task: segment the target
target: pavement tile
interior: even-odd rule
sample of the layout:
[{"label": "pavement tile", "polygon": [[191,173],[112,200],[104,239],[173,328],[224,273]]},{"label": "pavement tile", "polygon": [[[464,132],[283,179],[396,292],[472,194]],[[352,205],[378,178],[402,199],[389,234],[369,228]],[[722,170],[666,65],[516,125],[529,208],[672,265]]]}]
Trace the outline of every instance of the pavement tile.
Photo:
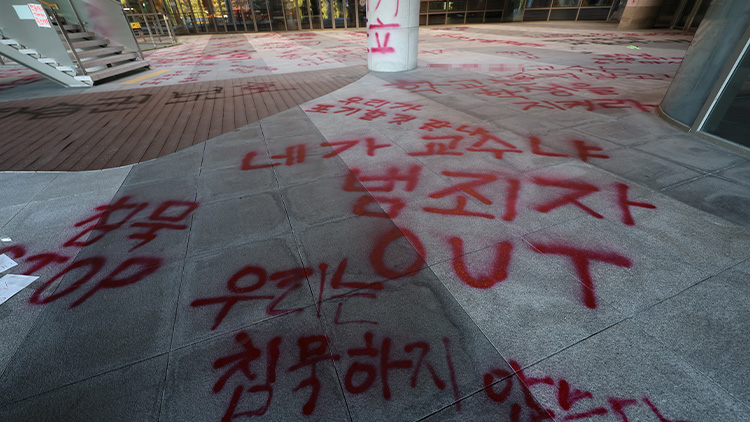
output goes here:
[{"label": "pavement tile", "polygon": [[43,190],[33,200],[39,201],[63,197],[77,196],[86,193],[98,191],[114,193],[119,188],[130,171],[132,166],[123,166],[118,168],[96,171],[69,173],[61,173]]},{"label": "pavement tile", "polygon": [[401,230],[388,219],[357,216],[343,220],[331,222],[308,228],[297,234],[301,255],[305,266],[317,269],[321,263],[332,267],[345,259],[348,263],[342,277],[350,282],[371,283],[386,279],[394,278],[425,267],[426,265],[420,253],[409,241],[410,232]]},{"label": "pavement tile", "polygon": [[51,183],[58,175],[58,173],[35,173],[13,172],[0,172],[0,184],[3,188],[3,207],[25,204],[31,201]]},{"label": "pavement tile", "polygon": [[750,406],[750,392],[747,388],[746,380],[750,374],[750,359],[745,351],[750,330],[750,287],[747,282],[750,278],[750,263],[746,262],[717,275],[670,298],[636,315],[633,320],[647,332],[678,355],[684,358],[698,371],[704,374],[726,390],[734,397]]},{"label": "pavement tile", "polygon": [[344,388],[348,407],[354,421],[371,420],[417,420],[455,402],[469,392],[475,392],[483,387],[483,374],[492,367],[508,371],[509,367],[431,271],[426,269],[412,275],[384,282],[379,290],[375,287],[323,302],[321,311],[329,334],[333,353],[341,357],[334,361],[339,379]]},{"label": "pavement tile", "polygon": [[268,156],[262,137],[252,139],[229,139],[215,142],[207,141],[205,145],[206,149],[201,166],[201,172],[230,168],[240,168],[243,159],[248,152],[254,151],[263,152],[263,158]]},{"label": "pavement tile", "polygon": [[99,271],[95,261],[80,261],[79,268],[69,270],[56,290],[39,289],[39,301],[47,301],[43,304],[29,304],[43,309],[32,330],[20,346],[0,379],[0,388],[3,405],[141,361],[168,351],[182,268],[181,264],[160,267],[156,259],[130,260],[121,261],[101,259],[105,264]]},{"label": "pavement tile", "polygon": [[171,351],[161,421],[218,420],[229,411],[239,417],[257,417],[265,420],[284,421],[306,419],[333,421],[348,421],[347,408],[332,362],[332,353],[328,348],[329,342],[312,308],[302,313],[286,314],[244,329]]},{"label": "pavement tile", "polygon": [[158,421],[167,359],[166,354],[71,384],[43,394],[0,408],[0,419],[21,422],[48,422],[57,421],[84,422],[93,420],[118,422],[141,421]]},{"label": "pavement tile", "polygon": [[[547,415],[539,404],[522,381],[516,376],[504,376],[510,372],[492,367],[487,373],[486,381],[493,382],[490,386],[470,396],[427,417],[423,421],[434,422],[453,421],[457,422],[469,420],[490,420],[506,422],[518,420],[528,420],[534,418],[540,418]],[[529,401],[534,405],[528,406]]]},{"label": "pavement tile", "polygon": [[197,201],[202,204],[207,204],[216,201],[233,198],[245,197],[259,192],[268,191],[277,188],[274,171],[269,168],[249,170],[242,170],[237,166],[233,166],[211,171],[203,170],[198,180]]},{"label": "pavement tile", "polygon": [[173,343],[174,347],[180,347],[184,345],[248,326],[281,314],[301,312],[302,308],[312,305],[313,301],[307,278],[317,271],[316,267],[306,269],[301,263],[294,239],[291,235],[225,249],[187,261],[181,290]]},{"label": "pavement tile", "polygon": [[715,176],[734,181],[739,183],[747,187],[750,187],[750,162],[747,162],[716,173]]},{"label": "pavement tile", "polygon": [[282,200],[278,192],[261,192],[253,195],[206,204],[199,207],[195,212],[190,237],[188,255],[194,255],[218,249],[240,245],[246,243],[276,236],[290,231],[290,227],[287,219]]},{"label": "pavement tile", "polygon": [[[708,378],[697,371],[661,344],[637,328],[634,322],[626,321],[525,369],[523,373],[526,378],[542,379],[549,377],[548,383],[542,382],[530,387],[531,391],[542,406],[553,411],[557,418],[602,409],[596,420],[611,421],[631,420],[643,421],[684,420],[744,420],[748,413],[747,408]],[[567,406],[569,410],[563,408],[561,402]]]},{"label": "pavement tile", "polygon": [[717,170],[747,161],[747,158],[738,155],[713,145],[689,135],[684,134],[675,136],[663,137],[657,140],[636,146],[635,149],[653,154],[653,155],[698,169],[698,170],[709,171]]},{"label": "pavement tile", "polygon": [[6,233],[34,233],[39,227],[52,228],[63,226],[70,226],[88,217],[90,211],[99,206],[109,203],[116,190],[108,189],[109,190],[87,192],[79,195],[51,198],[46,200],[30,202],[11,219],[3,228]]},{"label": "pavement tile", "polygon": [[124,185],[133,185],[146,182],[150,183],[164,179],[180,177],[188,178],[196,176],[199,173],[205,147],[202,143],[160,158],[134,165],[124,182]]},{"label": "pavement tile", "polygon": [[[295,185],[282,189],[281,194],[284,200],[290,221],[294,230],[299,231],[306,227],[350,217],[354,215],[355,208],[360,201],[365,202],[371,197],[368,193],[360,191],[347,191],[342,188],[348,183],[361,190],[361,184],[349,175],[312,181],[307,183]],[[363,212],[382,212],[376,202],[365,208]]]},{"label": "pavement tile", "polygon": [[[599,285],[610,280],[597,279],[596,292],[588,290],[562,263],[536,252],[521,239],[507,239],[501,243],[431,266],[437,276],[504,357],[525,362],[533,362],[548,356],[622,320],[623,316],[618,309],[599,293]],[[592,309],[585,304],[585,294],[596,295],[596,308]]]},{"label": "pavement tile", "polygon": [[677,200],[657,194],[650,198],[645,198],[644,202],[656,205],[658,210],[635,207],[629,207],[635,224],[633,229],[653,238],[677,255],[688,261],[694,266],[716,273],[728,268],[750,257],[750,231],[746,228],[727,221],[721,217],[710,214]]},{"label": "pavement tile", "polygon": [[690,204],[700,209],[728,220],[736,224],[750,227],[750,191],[747,187],[737,183],[713,176],[707,176],[662,190],[664,193],[676,199]]},{"label": "pavement tile", "polygon": [[638,230],[617,222],[581,218],[544,230],[527,235],[525,239],[549,259],[563,264],[570,273],[583,282],[585,278],[574,258],[586,257],[596,297],[610,303],[627,315],[651,305],[705,279],[712,274],[712,270],[701,264],[691,257],[675,251],[671,244],[645,230]]},{"label": "pavement tile", "polygon": [[652,189],[661,189],[682,182],[701,176],[701,172],[653,155],[632,148],[624,148],[608,152],[612,159],[608,160],[598,160],[591,164],[623,178],[646,186]]}]

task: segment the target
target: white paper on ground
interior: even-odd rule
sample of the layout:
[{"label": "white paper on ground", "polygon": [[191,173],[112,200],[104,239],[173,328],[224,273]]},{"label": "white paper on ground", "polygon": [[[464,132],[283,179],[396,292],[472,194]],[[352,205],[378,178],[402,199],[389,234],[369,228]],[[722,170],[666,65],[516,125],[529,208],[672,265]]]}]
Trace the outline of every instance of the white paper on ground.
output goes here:
[{"label": "white paper on ground", "polygon": [[30,276],[9,274],[0,278],[0,304],[3,303],[14,295],[37,279],[39,276]]},{"label": "white paper on ground", "polygon": [[0,273],[5,271],[17,265],[17,263],[10,258],[8,256],[4,254],[0,254]]}]

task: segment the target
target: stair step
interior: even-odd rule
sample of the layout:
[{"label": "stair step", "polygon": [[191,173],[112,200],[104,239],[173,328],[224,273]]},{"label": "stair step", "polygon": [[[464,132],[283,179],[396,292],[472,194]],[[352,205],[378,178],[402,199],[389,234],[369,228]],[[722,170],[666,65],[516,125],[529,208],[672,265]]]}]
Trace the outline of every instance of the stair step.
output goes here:
[{"label": "stair step", "polygon": [[124,50],[124,46],[111,46],[113,47],[108,47],[77,52],[78,57],[82,59],[85,58],[104,56],[110,54],[118,53]]},{"label": "stair step", "polygon": [[86,83],[90,85],[93,85],[93,81],[90,76],[82,75],[80,76],[75,76],[74,78],[79,81]]},{"label": "stair step", "polygon": [[139,56],[136,52],[130,53],[115,54],[90,60],[82,61],[83,66],[87,69],[93,68],[99,66],[103,66],[114,63],[119,62],[135,59]]},{"label": "stair step", "polygon": [[92,32],[68,32],[67,34],[68,38],[72,40],[76,40],[84,38],[93,38],[97,35],[96,34]]},{"label": "stair step", "polygon": [[30,49],[24,48],[26,49],[19,49],[18,51],[23,54],[31,56],[41,56],[36,50]]},{"label": "stair step", "polygon": [[105,46],[109,44],[109,39],[96,39],[92,40],[74,41],[72,43],[74,48],[85,48],[101,46]]},{"label": "stair step", "polygon": [[57,66],[57,64],[58,64],[56,60],[51,58],[50,58],[43,57],[38,59],[39,62],[50,65]]},{"label": "stair step", "polygon": [[97,71],[89,73],[88,76],[95,82],[99,80],[122,74],[124,73],[143,68],[146,68],[150,66],[150,62],[141,60],[142,61],[135,61],[124,63],[120,65],[111,67]]},{"label": "stair step", "polygon": [[62,28],[67,31],[70,32],[74,32],[82,30],[80,29],[82,28],[78,25],[72,24],[64,24],[66,25],[62,25]]},{"label": "stair step", "polygon": [[76,76],[76,72],[73,68],[66,66],[55,66],[56,69],[61,72],[66,73],[71,76]]},{"label": "stair step", "polygon": [[2,39],[1,41],[0,39],[0,43],[11,46],[20,45],[16,40],[12,39]]}]

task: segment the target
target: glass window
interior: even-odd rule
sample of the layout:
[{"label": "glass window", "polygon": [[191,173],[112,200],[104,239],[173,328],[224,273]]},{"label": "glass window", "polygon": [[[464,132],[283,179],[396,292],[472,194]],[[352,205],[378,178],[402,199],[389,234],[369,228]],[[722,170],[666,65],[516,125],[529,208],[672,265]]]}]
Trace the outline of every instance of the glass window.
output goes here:
[{"label": "glass window", "polygon": [[485,10],[486,2],[486,0],[468,0],[468,10]]},{"label": "glass window", "polygon": [[579,0],[554,0],[552,6],[555,7],[578,7]]},{"label": "glass window", "polygon": [[446,11],[447,7],[446,1],[430,1],[429,6],[429,11],[432,12],[439,12]]},{"label": "glass window", "polygon": [[582,0],[582,6],[611,6],[613,2],[613,0]]},{"label": "glass window", "polygon": [[452,13],[447,15],[447,18],[446,23],[449,24],[463,24],[465,15],[462,13]]},{"label": "glass window", "polygon": [[704,126],[703,131],[716,135],[731,141],[750,146],[750,120],[747,116],[750,116],[750,52],[746,51],[745,55],[718,101]]},{"label": "glass window", "polygon": [[435,15],[429,15],[428,19],[429,25],[444,25],[445,23],[446,15],[444,14],[439,14]]},{"label": "glass window", "polygon": [[551,6],[552,0],[527,0],[526,7],[527,8],[547,8]]},{"label": "glass window", "polygon": [[466,9],[466,0],[456,0],[454,1],[450,1],[446,4],[448,4],[448,10],[451,11],[465,11]]},{"label": "glass window", "polygon": [[467,15],[466,19],[466,23],[482,23],[484,20],[484,12],[468,12]]}]

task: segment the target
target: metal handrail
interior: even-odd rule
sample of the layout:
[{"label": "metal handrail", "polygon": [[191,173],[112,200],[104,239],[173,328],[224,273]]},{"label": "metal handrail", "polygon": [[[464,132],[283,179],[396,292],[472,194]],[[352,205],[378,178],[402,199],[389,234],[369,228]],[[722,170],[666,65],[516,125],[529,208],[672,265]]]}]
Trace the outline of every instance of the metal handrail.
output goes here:
[{"label": "metal handrail", "polygon": [[84,22],[80,17],[77,10],[75,6],[73,5],[72,0],[67,0],[70,5],[75,15],[78,22],[78,23],[81,27],[82,32],[87,32]]},{"label": "metal handrail", "polygon": [[78,68],[78,71],[84,75],[88,75],[84,65],[70,39],[67,32],[61,23],[60,24],[59,16],[51,7],[48,11],[62,34],[64,39],[72,54],[74,58],[75,63]]}]

